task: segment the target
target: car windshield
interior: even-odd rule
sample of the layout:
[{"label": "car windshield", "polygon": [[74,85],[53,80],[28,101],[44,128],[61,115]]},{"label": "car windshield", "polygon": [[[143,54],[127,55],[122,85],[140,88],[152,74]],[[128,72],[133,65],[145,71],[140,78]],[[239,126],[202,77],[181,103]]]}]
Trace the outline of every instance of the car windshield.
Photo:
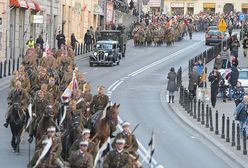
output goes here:
[{"label": "car windshield", "polygon": [[215,36],[220,35],[221,35],[221,32],[217,31],[209,31],[208,34],[213,35],[217,35]]},{"label": "car windshield", "polygon": [[218,27],[212,26],[214,27],[209,27],[210,30],[218,30]]},{"label": "car windshield", "polygon": [[106,44],[100,43],[102,44],[97,44],[96,47],[98,49],[112,49],[112,44]]},{"label": "car windshield", "polygon": [[248,79],[248,71],[239,71],[239,79]]}]

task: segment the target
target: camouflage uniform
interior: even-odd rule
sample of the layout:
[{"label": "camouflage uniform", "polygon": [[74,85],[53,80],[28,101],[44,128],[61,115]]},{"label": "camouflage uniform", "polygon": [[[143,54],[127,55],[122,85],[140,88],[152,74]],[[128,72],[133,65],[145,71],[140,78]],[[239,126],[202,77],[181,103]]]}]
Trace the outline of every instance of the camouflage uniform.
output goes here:
[{"label": "camouflage uniform", "polygon": [[124,131],[120,133],[116,135],[116,136],[112,144],[112,148],[115,149],[116,141],[118,139],[125,139],[125,145],[124,149],[128,151],[131,154],[135,155],[136,151],[137,153],[138,148],[138,144],[136,138],[134,134],[126,134]]},{"label": "camouflage uniform", "polygon": [[68,158],[70,165],[70,167],[73,168],[93,168],[93,158],[91,154],[87,153],[81,153],[80,150],[76,150],[78,151],[73,151],[70,155],[69,160]]},{"label": "camouflage uniform", "polygon": [[107,155],[105,159],[103,164],[103,168],[132,168],[131,161],[129,155],[129,153],[128,152],[124,150],[120,152],[119,152],[115,149],[111,151],[107,154]]}]

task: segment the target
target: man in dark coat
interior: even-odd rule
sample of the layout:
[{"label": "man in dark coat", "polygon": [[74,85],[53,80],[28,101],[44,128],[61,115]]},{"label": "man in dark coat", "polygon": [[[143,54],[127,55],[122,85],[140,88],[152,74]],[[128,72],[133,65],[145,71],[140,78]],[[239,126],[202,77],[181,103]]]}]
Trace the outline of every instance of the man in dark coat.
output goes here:
[{"label": "man in dark coat", "polygon": [[229,96],[229,100],[232,100],[232,91],[236,85],[238,81],[239,76],[239,72],[236,66],[233,66],[231,70],[232,70],[230,74],[229,83],[230,83]]},{"label": "man in dark coat", "polygon": [[220,73],[219,73],[217,68],[215,67],[214,66],[214,70],[210,73],[208,79],[210,83],[211,81],[211,99],[212,107],[215,108],[216,103],[216,99],[218,92],[220,77]]},{"label": "man in dark coat", "polygon": [[194,97],[196,96],[196,91],[198,80],[197,66],[195,66],[194,65],[193,70],[194,71],[190,72],[189,77],[189,82],[188,89],[191,95]]},{"label": "man in dark coat", "polygon": [[84,43],[86,46],[86,52],[90,52],[90,46],[92,43],[92,37],[90,33],[90,30],[86,30],[88,31],[85,33],[84,39]]},{"label": "man in dark coat", "polygon": [[64,35],[60,30],[59,33],[56,37],[57,42],[58,46],[58,49],[61,49],[61,45],[64,44],[65,45],[66,40]]},{"label": "man in dark coat", "polygon": [[169,71],[167,78],[168,80],[167,89],[169,92],[169,103],[171,103],[171,99],[173,104],[174,102],[174,95],[175,91],[176,91],[178,90],[177,85],[175,79],[176,81],[177,76],[174,68],[173,67],[170,69],[170,73]]},{"label": "man in dark coat", "polygon": [[75,50],[76,44],[77,43],[79,43],[77,39],[76,38],[74,33],[72,33],[71,38],[71,45],[73,49],[74,50]]},{"label": "man in dark coat", "polygon": [[36,45],[39,45],[42,50],[44,50],[44,41],[42,37],[42,35],[38,35],[40,36],[36,39]]}]

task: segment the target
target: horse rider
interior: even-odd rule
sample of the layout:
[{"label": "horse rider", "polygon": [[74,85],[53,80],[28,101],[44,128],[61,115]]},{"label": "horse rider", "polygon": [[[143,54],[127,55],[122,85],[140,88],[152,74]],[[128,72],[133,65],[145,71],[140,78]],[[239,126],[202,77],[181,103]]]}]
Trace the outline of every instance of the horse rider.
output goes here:
[{"label": "horse rider", "polygon": [[[47,156],[45,156],[45,163],[43,163],[44,167],[50,168],[57,167],[63,168],[64,167],[63,162],[60,156],[62,151],[62,147],[60,137],[57,137],[55,133],[56,129],[56,128],[52,126],[47,128],[47,132],[45,136],[44,134],[42,137],[37,143],[36,147],[37,153],[40,153],[40,151],[45,148],[43,148],[44,142],[50,139],[52,140],[52,144],[49,150],[48,149],[49,155]],[[29,164],[29,165],[34,166],[37,160],[37,158],[36,160],[38,154],[34,155],[34,157]]]},{"label": "horse rider", "polygon": [[76,102],[76,107],[79,111],[84,112],[86,109],[86,104],[83,97],[82,96],[82,91],[80,89],[76,89],[78,90],[75,90],[73,94],[72,99],[73,100]]},{"label": "horse rider", "polygon": [[70,148],[70,154],[73,151],[75,151],[79,149],[79,143],[82,141],[87,141],[88,143],[88,149],[87,151],[94,156],[93,157],[94,159],[97,153],[96,145],[90,138],[91,134],[90,129],[84,129],[82,132],[82,133],[79,138],[75,141],[74,142]]},{"label": "horse rider", "polygon": [[77,78],[78,84],[78,88],[83,91],[84,85],[86,83],[85,76],[83,73],[78,73]]},{"label": "horse rider", "polygon": [[123,131],[117,134],[112,144],[112,148],[115,149],[116,145],[116,140],[121,138],[125,140],[125,144],[124,149],[128,151],[130,154],[135,155],[137,151],[139,146],[138,145],[135,135],[131,132],[130,127],[130,123],[126,121],[122,124]]},{"label": "horse rider", "polygon": [[27,108],[28,104],[28,100],[29,100],[27,92],[22,88],[22,84],[18,79],[15,83],[15,88],[13,88],[9,94],[7,99],[8,101],[8,106],[9,104],[8,110],[6,114],[6,123],[4,123],[4,125],[7,129],[9,123],[10,117],[12,113],[14,103],[20,103],[20,108],[23,113],[25,113],[25,111]]},{"label": "horse rider", "polygon": [[73,75],[73,66],[69,65],[67,71],[64,71],[64,73],[60,84],[61,86],[61,91],[64,91],[66,88],[70,83],[72,79]]},{"label": "horse rider", "polygon": [[79,149],[75,151],[72,151],[69,158],[70,167],[73,168],[93,168],[93,158],[91,154],[86,150],[88,150],[89,142],[87,141],[81,141],[79,144]]},{"label": "horse rider", "polygon": [[21,65],[18,71],[17,79],[21,81],[22,85],[22,88],[28,93],[30,89],[30,81],[28,75],[25,71],[25,67],[22,65]]},{"label": "horse rider", "polygon": [[91,118],[93,126],[94,126],[96,122],[99,118],[101,115],[104,109],[107,105],[109,101],[109,99],[107,95],[105,95],[105,87],[103,85],[99,85],[97,91],[98,89],[98,94],[93,96],[93,100],[90,106],[90,107],[92,110],[92,116]]},{"label": "horse rider", "polygon": [[123,139],[117,139],[115,145],[115,149],[111,150],[106,156],[104,160],[103,167],[104,168],[132,168],[131,161],[131,159],[128,152],[124,148],[125,144],[125,140]]},{"label": "horse rider", "polygon": [[107,95],[105,95],[105,87],[103,85],[99,85],[101,86],[98,86],[97,91],[98,89],[98,94],[93,96],[93,100],[91,104],[91,109],[93,109],[93,114],[94,114],[99,111],[103,111],[104,109],[107,105],[109,101],[109,99]]},{"label": "horse rider", "polygon": [[87,106],[88,107],[89,107],[93,100],[93,96],[91,92],[91,87],[89,83],[85,83],[83,87],[82,93],[82,97],[83,97]]}]

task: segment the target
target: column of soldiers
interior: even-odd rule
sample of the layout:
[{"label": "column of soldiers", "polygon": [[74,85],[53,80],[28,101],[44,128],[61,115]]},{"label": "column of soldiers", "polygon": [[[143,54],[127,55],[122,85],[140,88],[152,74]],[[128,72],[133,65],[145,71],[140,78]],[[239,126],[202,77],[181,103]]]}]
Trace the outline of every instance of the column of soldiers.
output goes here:
[{"label": "column of soldiers", "polygon": [[[21,112],[26,116],[25,121],[26,125],[29,117],[28,105],[32,103],[32,122],[26,130],[30,136],[28,140],[31,144],[35,136],[35,153],[27,167],[50,168],[69,166],[73,168],[89,168],[93,167],[93,163],[98,151],[99,146],[95,143],[91,133],[93,126],[92,122],[96,122],[92,116],[105,109],[109,102],[109,98],[105,94],[105,87],[101,85],[97,88],[98,94],[93,96],[91,92],[91,86],[86,80],[84,74],[79,71],[74,62],[74,53],[71,47],[63,46],[55,53],[48,51],[45,55],[41,56],[40,48],[29,49],[18,71],[14,71],[10,87],[11,90],[7,99],[9,107],[6,116],[6,123],[3,125],[7,128],[9,124],[12,113],[13,104],[20,103]],[[104,160],[103,168],[132,168],[132,157],[135,156],[138,149],[138,144],[134,135],[130,130],[130,123],[126,122],[123,125],[123,132],[117,134],[112,144],[113,150],[108,153]],[[73,76],[74,72],[78,82],[78,89],[74,91],[67,105],[63,104],[61,96],[64,91],[71,81]],[[66,135],[75,129],[75,136],[71,144],[67,143]],[[41,160],[39,159],[49,143],[48,139],[53,143],[46,154]],[[64,106],[67,106],[65,117],[61,125],[59,125],[63,115],[62,112]],[[63,155],[63,151],[67,151],[68,155]],[[117,128],[111,128],[113,132]]]}]

